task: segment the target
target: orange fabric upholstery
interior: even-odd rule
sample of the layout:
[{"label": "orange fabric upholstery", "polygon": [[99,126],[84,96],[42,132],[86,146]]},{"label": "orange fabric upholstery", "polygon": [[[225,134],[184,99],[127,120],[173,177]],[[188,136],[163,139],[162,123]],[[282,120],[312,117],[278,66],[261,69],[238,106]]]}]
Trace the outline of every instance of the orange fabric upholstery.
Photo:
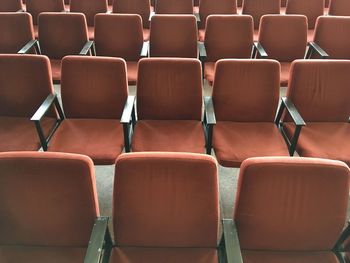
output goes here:
[{"label": "orange fabric upholstery", "polygon": [[316,25],[314,41],[324,49],[330,57],[328,58],[335,59],[350,59],[350,48],[349,50],[350,42],[350,17],[323,16],[318,18]]},{"label": "orange fabric upholstery", "polygon": [[215,66],[215,62],[206,62],[205,64],[204,71],[204,76],[205,78],[209,83],[211,86],[214,80]]},{"label": "orange fabric upholstery", "polygon": [[[350,169],[342,162],[322,159],[287,157],[261,157],[246,160],[242,164],[238,181],[238,186],[234,216],[236,222],[241,250],[247,250],[247,256],[251,255],[253,259],[258,257],[251,250],[265,251],[270,254],[271,261],[244,261],[247,262],[316,262],[322,252],[326,254],[324,259],[317,262],[337,262],[330,253],[342,230],[345,222],[348,201]],[[279,261],[285,251],[292,258]],[[308,252],[312,253],[310,261],[306,261],[307,257],[302,255]],[[295,261],[290,261],[294,256]]]},{"label": "orange fabric upholstery", "polygon": [[218,254],[216,249],[210,248],[156,248],[158,249],[150,248],[137,248],[123,247],[113,249],[110,261],[112,263],[138,263],[142,262],[163,263],[165,262],[170,263],[181,263],[185,262],[208,263],[218,263]]},{"label": "orange fabric upholstery", "polygon": [[181,152],[204,153],[205,141],[202,123],[200,121],[180,120],[172,120],[168,121],[164,120],[142,120],[137,122],[134,132],[132,142],[132,149],[134,152],[153,151],[164,151]]},{"label": "orange fabric upholstery", "polygon": [[308,1],[302,0],[288,0],[287,3],[286,10],[286,14],[299,14],[304,15],[307,17],[308,21],[308,28],[312,30],[315,26],[316,21],[317,17],[324,15],[325,0],[306,0]]},{"label": "orange fabric upholstery", "polygon": [[279,77],[280,67],[278,61],[266,60],[233,60],[232,59],[219,60],[216,64],[212,98],[217,122],[213,129],[213,136],[212,143],[217,159],[222,166],[239,167],[242,161],[249,157],[258,156],[288,156],[288,151],[287,146],[273,121],[275,116],[279,98]]},{"label": "orange fabric upholstery", "polygon": [[49,151],[59,151],[85,154],[89,156],[94,160],[95,164],[112,164],[121,152],[124,144],[124,140],[122,127],[118,121],[121,117],[127,96],[126,62],[120,58],[100,57],[68,56],[63,59],[62,66],[62,79],[61,86],[62,102],[65,113],[67,119],[65,119],[54,135],[49,146]]},{"label": "orange fabric upholstery", "polygon": [[195,15],[156,15],[152,17],[150,35],[150,56],[155,57],[183,57],[196,58],[198,57],[197,42],[197,25]]},{"label": "orange fabric upholstery", "polygon": [[18,10],[22,9],[22,1],[20,0],[2,0],[0,3],[0,12],[17,12]]},{"label": "orange fabric upholstery", "polygon": [[281,72],[280,81],[280,85],[283,86],[283,87],[288,85],[289,76],[291,64],[291,62],[282,62],[280,63],[281,67]]},{"label": "orange fabric upholstery", "polygon": [[28,42],[34,38],[34,34],[31,15],[30,14],[21,12],[22,13],[0,13],[0,30],[1,34],[0,43],[0,53],[16,53]]},{"label": "orange fabric upholstery", "polygon": [[149,28],[149,19],[151,6],[150,5],[150,0],[114,0],[113,3],[113,13],[121,13],[132,14],[136,14],[140,15],[142,19],[143,25],[145,28]]},{"label": "orange fabric upholstery", "polygon": [[281,62],[290,62],[296,59],[304,58],[307,44],[307,18],[302,15],[264,15],[261,20],[258,40],[267,52],[269,58],[276,59]]},{"label": "orange fabric upholstery", "polygon": [[237,7],[236,0],[219,0],[215,1],[207,0],[202,0],[200,1],[199,10],[200,20],[201,20],[200,24],[200,28],[204,29],[206,24],[207,17],[210,15],[215,14],[237,14]]},{"label": "orange fabric upholstery", "polygon": [[54,84],[59,84],[61,79],[61,60],[59,59],[50,59],[51,69],[52,73],[52,77]]},{"label": "orange fabric upholstery", "polygon": [[26,11],[30,13],[32,15],[33,19],[33,24],[36,25],[38,24],[38,15],[43,12],[61,12],[65,10],[64,4],[63,0],[27,0],[26,3]]},{"label": "orange fabric upholstery", "polygon": [[259,29],[259,25],[261,17],[266,14],[280,14],[280,12],[281,0],[258,0],[260,1],[252,0],[243,0],[242,14],[247,14],[252,16],[254,20],[254,29]]},{"label": "orange fabric upholstery", "polygon": [[204,41],[207,53],[207,61],[214,62],[220,59],[227,58],[250,58],[252,50],[253,40],[253,20],[251,16],[245,15],[210,15],[207,19],[205,41]]},{"label": "orange fabric upholstery", "polygon": [[[31,254],[36,252],[30,246],[36,246],[42,249],[46,247],[75,247],[80,248],[87,247],[94,221],[99,214],[93,164],[87,156],[60,153],[26,152],[10,152],[8,153],[0,153],[0,168],[1,172],[0,179],[0,211],[2,215],[11,215],[3,217],[0,226],[0,247],[4,246],[4,250],[17,257],[27,253]],[[14,250],[21,246],[29,246],[28,248],[18,255],[5,246],[14,246]],[[10,260],[6,262],[15,262],[15,260]],[[65,255],[70,255],[68,250]]]},{"label": "orange fabric upholstery", "polygon": [[96,14],[101,13],[106,13],[108,9],[108,5],[107,0],[70,0],[70,12],[77,12],[82,13],[86,16],[87,24],[90,26],[94,26],[94,18]]},{"label": "orange fabric upholstery", "polygon": [[78,54],[88,40],[87,27],[85,17],[82,13],[56,13],[44,12],[39,15],[39,26],[38,30],[40,45],[42,53],[52,59],[60,59],[67,55],[73,55]]},{"label": "orange fabric upholstery", "polygon": [[138,62],[134,61],[127,61],[127,70],[128,84],[131,85],[136,85],[138,72]]},{"label": "orange fabric upholstery", "polygon": [[346,0],[332,0],[330,1],[329,10],[329,15],[340,16],[350,16],[350,2]]},{"label": "orange fabric upholstery", "polygon": [[158,14],[192,14],[193,12],[193,0],[158,0],[156,1],[155,12]]},{"label": "orange fabric upholstery", "polygon": [[[115,239],[117,246],[125,247],[182,248],[216,248],[218,236],[219,210],[217,169],[216,160],[212,156],[186,153],[132,153],[121,155],[116,162],[113,199],[113,227],[116,234]],[[131,186],[134,190],[130,191]]]}]

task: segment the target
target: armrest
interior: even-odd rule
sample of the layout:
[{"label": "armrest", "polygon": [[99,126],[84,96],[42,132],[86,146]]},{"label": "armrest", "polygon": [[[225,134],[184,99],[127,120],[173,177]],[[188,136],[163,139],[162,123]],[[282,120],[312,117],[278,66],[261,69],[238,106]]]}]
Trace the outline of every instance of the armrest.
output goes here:
[{"label": "armrest", "polygon": [[150,22],[152,18],[155,14],[155,12],[153,11],[151,11],[149,17],[149,22]]},{"label": "armrest", "polygon": [[211,153],[212,143],[213,125],[217,124],[216,123],[216,120],[213,103],[212,98],[213,97],[205,97],[204,100],[204,106],[205,104],[204,111],[204,127],[206,142],[206,153],[210,155]]},{"label": "armrest", "polygon": [[206,49],[204,43],[205,42],[199,42],[198,40],[198,44],[197,44],[199,52],[199,57],[203,59],[205,59],[207,56]]},{"label": "armrest", "polygon": [[140,57],[148,57],[149,45],[149,41],[145,41],[144,43],[143,41],[143,45],[141,50]]},{"label": "armrest", "polygon": [[237,230],[235,223],[232,219],[224,219],[222,220],[223,226],[223,230],[225,247],[226,257],[227,263],[243,263],[243,261],[240,248],[239,240]]},{"label": "armrest", "polygon": [[128,96],[127,100],[125,104],[124,108],[120,122],[123,124],[123,128],[124,142],[125,152],[130,152],[131,146],[131,138],[133,129],[130,128],[130,124],[135,125],[136,118],[135,115],[135,106],[134,108],[135,100],[135,96]]},{"label": "armrest", "polygon": [[309,42],[308,45],[309,45],[309,49],[306,56],[304,57],[307,59],[311,58],[311,57],[313,53],[313,51],[317,52],[323,60],[324,59],[329,57],[329,56],[319,45],[314,42]]},{"label": "armrest", "polygon": [[193,14],[196,18],[197,23],[198,22],[202,22],[201,21],[199,13],[193,13]]},{"label": "armrest", "polygon": [[108,217],[98,217],[95,221],[90,238],[89,244],[86,253],[84,260],[84,263],[99,263],[104,253],[102,252],[108,253],[112,245],[111,241],[109,237],[108,224]]},{"label": "armrest", "polygon": [[84,46],[81,50],[79,54],[80,55],[87,55],[90,50],[91,50],[93,56],[94,55],[96,54],[94,45],[94,41],[89,40],[89,41],[86,42]]},{"label": "armrest", "polygon": [[[289,147],[289,153],[292,157],[293,156],[302,127],[306,125],[303,119],[296,108],[294,104],[288,98],[284,97],[283,97],[280,104],[275,121],[275,123],[279,128],[280,129],[285,140]],[[284,133],[283,124],[281,121],[282,115],[284,111],[286,108],[293,121],[296,126],[292,139],[289,139],[285,132]]]},{"label": "armrest", "polygon": [[268,56],[268,55],[263,47],[259,42],[255,41],[253,43],[254,51],[252,57],[252,58],[255,57],[256,51],[259,53],[260,58],[267,58]]},{"label": "armrest", "polygon": [[45,115],[49,109],[49,108],[53,103],[57,96],[56,94],[49,94],[47,98],[45,100],[40,106],[36,112],[34,114],[31,119],[31,121],[41,121],[41,120]]},{"label": "armrest", "polygon": [[38,54],[42,53],[40,51],[39,44],[38,40],[34,39],[31,40],[23,47],[16,53],[21,54],[26,54],[34,47],[38,53]]},{"label": "armrest", "polygon": [[338,252],[345,252],[345,248],[344,248],[343,244],[348,237],[349,239],[350,233],[350,222],[348,221],[346,228],[343,230],[333,249],[334,250]]},{"label": "armrest", "polygon": [[24,9],[20,9],[15,12],[25,12],[25,10]]}]

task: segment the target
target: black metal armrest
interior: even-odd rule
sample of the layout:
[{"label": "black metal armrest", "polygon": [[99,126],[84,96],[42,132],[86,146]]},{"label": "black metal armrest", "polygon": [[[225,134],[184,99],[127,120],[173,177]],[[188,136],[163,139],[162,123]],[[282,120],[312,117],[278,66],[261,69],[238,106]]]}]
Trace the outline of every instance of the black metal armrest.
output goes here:
[{"label": "black metal armrest", "polygon": [[199,56],[201,59],[202,61],[202,59],[205,60],[207,56],[206,48],[205,47],[204,42],[199,42],[198,40],[198,44],[197,44],[199,52]]},{"label": "black metal armrest", "polygon": [[223,236],[222,243],[219,245],[222,246],[224,250],[224,257],[226,258],[225,262],[230,263],[243,263],[239,241],[237,230],[234,220],[230,219],[224,219],[222,220],[223,230]]},{"label": "black metal armrest", "polygon": [[197,23],[200,22],[201,22],[201,21],[199,13],[193,13],[193,14],[196,18]]},{"label": "black metal armrest", "polygon": [[[57,98],[57,94],[49,94],[48,96],[38,109],[34,114],[30,120],[34,122],[40,141],[41,145],[44,151],[46,151],[48,147],[48,143],[50,140],[55,131],[58,127],[65,117]],[[40,122],[44,116],[45,116],[49,109],[52,105],[55,105],[55,107],[59,115],[59,117],[56,122],[54,126],[51,130],[47,138],[46,139],[42,128]]]},{"label": "black metal armrest", "polygon": [[143,45],[141,50],[140,57],[148,57],[149,49],[149,41],[145,41],[144,43],[143,41]]},{"label": "black metal armrest", "polygon": [[343,246],[346,239],[348,239],[350,236],[350,222],[348,221],[346,228],[343,230],[333,249],[334,251],[341,252],[345,252],[344,246]]},{"label": "black metal armrest", "polygon": [[[291,156],[294,154],[297,143],[301,130],[302,127],[306,125],[303,119],[296,108],[292,101],[285,97],[283,97],[280,104],[275,121],[275,124],[279,127],[286,142],[289,147],[289,153]],[[291,117],[296,127],[295,128],[294,134],[292,138],[290,140],[289,138],[286,134],[283,128],[283,124],[281,121],[282,115],[285,109],[286,109],[289,114]]]},{"label": "black metal armrest", "polygon": [[267,58],[268,56],[267,52],[265,50],[261,44],[259,43],[261,42],[254,41],[253,44],[253,51],[252,58],[255,58],[256,57],[256,53],[257,51],[261,59],[262,58]]},{"label": "black metal armrest", "polygon": [[[98,217],[95,221],[90,238],[89,244],[85,256],[84,263],[100,263],[102,258],[108,258],[112,245],[111,239],[109,234],[108,225],[108,217]],[[108,253],[108,256],[104,255]]]},{"label": "black metal armrest", "polygon": [[24,9],[20,9],[15,12],[25,12],[25,10]]},{"label": "black metal armrest", "polygon": [[90,40],[86,42],[84,46],[81,50],[79,54],[80,55],[87,55],[90,50],[91,50],[92,55],[95,55],[96,53],[94,43],[95,42]]},{"label": "black metal armrest", "polygon": [[204,128],[206,140],[206,153],[210,155],[211,154],[212,142],[213,127],[216,123],[216,119],[214,109],[213,100],[212,102],[212,97],[205,97],[204,100],[205,109],[204,112]]},{"label": "black metal armrest", "polygon": [[149,22],[150,22],[152,18],[155,14],[155,12],[153,11],[151,11],[149,17]]},{"label": "black metal armrest", "polygon": [[16,53],[21,54],[27,54],[32,48],[36,48],[35,49],[38,54],[41,54],[40,48],[38,40],[34,39],[31,40]]},{"label": "black metal armrest", "polygon": [[307,59],[311,58],[312,54],[315,52],[317,52],[319,56],[323,59],[325,59],[329,57],[329,56],[317,43],[313,42],[309,42],[308,44],[309,48],[307,53],[305,57],[305,59]]},{"label": "black metal armrest", "polygon": [[135,112],[135,96],[128,96],[127,100],[125,104],[120,122],[121,123],[123,124],[124,143],[125,147],[125,152],[130,152],[131,144],[131,138],[133,130],[133,125],[134,127],[136,119]]}]

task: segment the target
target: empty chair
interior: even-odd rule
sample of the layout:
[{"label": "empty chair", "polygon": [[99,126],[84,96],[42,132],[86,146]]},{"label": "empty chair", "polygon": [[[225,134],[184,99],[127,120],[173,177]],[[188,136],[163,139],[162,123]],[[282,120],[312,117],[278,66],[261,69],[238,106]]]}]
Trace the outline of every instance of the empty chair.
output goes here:
[{"label": "empty chair", "polygon": [[98,57],[68,56],[63,59],[62,66],[62,78],[61,89],[62,103],[65,114],[65,118],[54,134],[49,144],[48,150],[55,152],[66,152],[83,154],[92,158],[95,164],[113,164],[117,156],[122,152],[124,145],[123,126],[120,122],[125,104],[128,96],[127,87],[126,68],[125,61],[119,58]]},{"label": "empty chair", "polygon": [[154,15],[151,21],[150,44],[149,51],[151,57],[181,57],[196,58],[198,57],[197,38],[197,27],[195,15]]},{"label": "empty chair", "polygon": [[39,15],[39,24],[38,33],[41,51],[43,55],[47,55],[50,59],[52,70],[52,77],[55,83],[59,83],[61,78],[61,59],[67,55],[76,55],[85,50],[84,49],[85,45],[89,44],[88,39],[86,20],[84,15],[80,13],[56,13],[44,12]]},{"label": "empty chair", "polygon": [[26,11],[31,14],[33,18],[34,30],[36,38],[38,37],[38,27],[37,29],[38,21],[38,17],[40,13],[45,12],[61,12],[65,10],[64,4],[63,0],[27,0],[26,3]]},{"label": "empty chair", "polygon": [[155,13],[160,14],[192,14],[193,12],[193,0],[156,0],[155,11]]},{"label": "empty chair", "polygon": [[350,17],[328,16],[320,16],[317,21],[315,31],[314,42],[320,46],[327,53],[331,59],[350,59]]},{"label": "empty chair", "polygon": [[114,0],[113,3],[113,13],[139,14],[141,16],[143,25],[143,36],[145,41],[149,40],[149,36],[150,32],[149,27],[149,19],[151,11],[151,9],[150,0]]},{"label": "empty chair", "polygon": [[136,14],[98,14],[95,18],[95,41],[96,55],[101,56],[107,56],[120,57],[126,60],[127,65],[128,81],[130,85],[135,85],[137,78],[137,67],[143,44],[142,18]]},{"label": "empty chair", "polygon": [[288,156],[288,148],[274,121],[278,105],[279,97],[279,84],[280,66],[278,62],[273,60],[225,59],[219,60],[216,64],[212,98],[205,98],[206,102],[205,123],[208,128],[208,136],[207,153],[210,154],[212,145],[218,161],[222,166],[231,167],[239,167],[244,160],[250,157],[263,156]]},{"label": "empty chair", "polygon": [[205,141],[204,132],[201,121],[202,111],[202,91],[201,68],[199,60],[195,59],[177,58],[145,58],[140,60],[138,74],[136,99],[138,120],[135,127],[132,139],[132,151],[172,151],[187,152],[204,153],[205,149]]},{"label": "empty chair", "polygon": [[[296,150],[300,156],[325,158],[345,161],[349,166],[350,162],[350,140],[349,142],[350,130],[349,120],[350,112],[350,93],[348,88],[350,67],[350,61],[344,60],[299,60],[292,63],[290,82],[287,92],[287,96],[284,100],[280,109],[279,116],[285,111],[285,105],[289,106],[292,102],[303,120],[307,124],[297,131],[294,122],[288,118],[282,119],[283,123],[280,124],[284,129],[287,139],[296,144]],[[292,114],[296,114],[293,109]]]},{"label": "empty chair", "polygon": [[215,62],[220,59],[227,58],[250,58],[252,54],[253,44],[253,20],[251,16],[245,15],[211,15],[207,18],[206,33],[204,43],[207,55],[205,63],[204,74],[205,79],[212,83],[214,79],[214,72]]},{"label": "empty chair", "polygon": [[[58,153],[28,152],[10,152],[8,153],[0,153],[0,211],[3,216],[0,225],[0,261],[21,263],[36,262],[40,263],[49,262],[83,262],[95,222],[98,223],[99,210],[93,164],[87,156]],[[103,220],[105,225],[107,220]]]},{"label": "empty chair", "polygon": [[94,18],[96,14],[101,13],[106,13],[108,10],[108,5],[107,0],[70,0],[70,12],[76,12],[83,13],[86,17],[86,19],[88,27],[89,39],[93,40],[94,38]]},{"label": "empty chair", "polygon": [[262,157],[248,159],[242,163],[238,181],[238,187],[233,218],[237,226],[237,232],[242,252],[243,262],[259,263],[278,262],[339,263],[341,256],[333,249],[345,223],[348,202],[350,170],[343,162],[320,159],[288,157]]},{"label": "empty chair", "polygon": [[350,2],[346,0],[331,0],[330,2],[328,15],[338,16],[350,16]]},{"label": "empty chair", "polygon": [[116,246],[112,250],[110,262],[152,262],[156,263],[167,262],[203,262],[218,263],[218,258],[217,244],[219,235],[219,203],[217,171],[216,161],[213,157],[204,155],[184,153],[131,153],[120,156],[116,162],[113,201],[113,226]]},{"label": "empty chair", "polygon": [[14,12],[21,11],[23,9],[22,5],[22,1],[20,0],[2,0],[0,3],[0,12]]},{"label": "empty chair", "polygon": [[16,53],[22,49],[26,44],[34,39],[34,34],[32,20],[31,15],[27,13],[22,12],[14,13],[0,13],[0,30],[1,34],[0,43],[0,53]]},{"label": "empty chair", "polygon": [[[0,145],[0,151],[34,151],[40,149],[40,142],[34,124],[30,120],[44,100],[49,96],[54,97],[50,73],[50,65],[49,61],[45,56],[31,55],[19,55],[1,54],[0,57]],[[55,123],[55,118],[42,118],[41,124],[46,135],[50,129]],[[54,117],[56,115],[48,115]]]}]

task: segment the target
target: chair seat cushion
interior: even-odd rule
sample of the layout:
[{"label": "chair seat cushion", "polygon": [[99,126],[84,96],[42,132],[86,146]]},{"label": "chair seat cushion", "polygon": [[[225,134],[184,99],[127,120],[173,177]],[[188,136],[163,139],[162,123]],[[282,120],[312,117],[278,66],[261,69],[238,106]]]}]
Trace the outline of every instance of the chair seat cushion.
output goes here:
[{"label": "chair seat cushion", "polygon": [[[34,123],[28,118],[8,117],[0,116],[0,152],[9,151],[37,151],[41,147],[39,139]],[[49,131],[53,126],[56,120],[52,118],[44,118],[41,122],[42,127],[44,131]]]},{"label": "chair seat cushion", "polygon": [[112,251],[110,263],[114,263],[118,262],[125,263],[188,263],[217,263],[218,259],[217,250],[214,248],[134,248],[125,247],[121,248],[114,248]]},{"label": "chair seat cushion", "polygon": [[283,87],[288,85],[289,75],[291,64],[290,62],[283,62],[279,63],[281,64],[281,70],[280,85],[283,86]]},{"label": "chair seat cushion", "polygon": [[204,42],[205,36],[205,29],[199,29],[198,32],[198,37],[199,41]]},{"label": "chair seat cushion", "polygon": [[144,41],[149,41],[150,35],[150,29],[147,28],[143,28],[143,37]]},{"label": "chair seat cushion", "polygon": [[239,167],[242,161],[250,157],[269,156],[289,156],[287,145],[284,140],[278,129],[274,123],[262,122],[251,123],[218,121],[213,130],[213,137],[212,144],[218,161],[222,166],[231,167]]},{"label": "chair seat cushion", "polygon": [[243,261],[246,263],[339,263],[336,256],[331,252],[278,252],[270,251],[266,252],[260,251],[251,251],[243,250],[242,253]]},{"label": "chair seat cushion", "polygon": [[138,66],[138,62],[136,61],[127,61],[127,68],[128,84],[131,85],[136,85],[137,79]]},{"label": "chair seat cushion", "polygon": [[58,128],[51,140],[48,151],[84,154],[92,158],[95,164],[113,164],[118,156],[122,151],[124,144],[123,128],[119,120],[111,119],[65,119]]},{"label": "chair seat cushion", "polygon": [[57,59],[50,59],[52,75],[52,77],[54,84],[59,84],[61,80],[61,60]]},{"label": "chair seat cushion", "polygon": [[14,263],[12,262],[21,263],[70,263],[83,262],[86,252],[86,248],[65,247],[43,247],[21,246],[0,246],[0,262],[5,263]]},{"label": "chair seat cushion", "polygon": [[205,145],[204,130],[200,121],[182,120],[142,120],[138,121],[134,131],[132,142],[132,151],[162,151],[183,152],[204,153],[205,149]]},{"label": "chair seat cushion", "polygon": [[[300,156],[307,157],[314,157],[331,159],[340,160],[350,165],[350,123],[330,122],[308,122],[302,129],[299,138],[296,149]],[[286,131],[289,137],[294,134],[294,125],[290,123],[285,124]]]},{"label": "chair seat cushion", "polygon": [[94,26],[88,26],[88,36],[89,40],[94,40]]},{"label": "chair seat cushion", "polygon": [[208,84],[212,85],[214,80],[215,66],[215,62],[206,62],[204,67],[204,71],[205,79],[210,83]]}]

